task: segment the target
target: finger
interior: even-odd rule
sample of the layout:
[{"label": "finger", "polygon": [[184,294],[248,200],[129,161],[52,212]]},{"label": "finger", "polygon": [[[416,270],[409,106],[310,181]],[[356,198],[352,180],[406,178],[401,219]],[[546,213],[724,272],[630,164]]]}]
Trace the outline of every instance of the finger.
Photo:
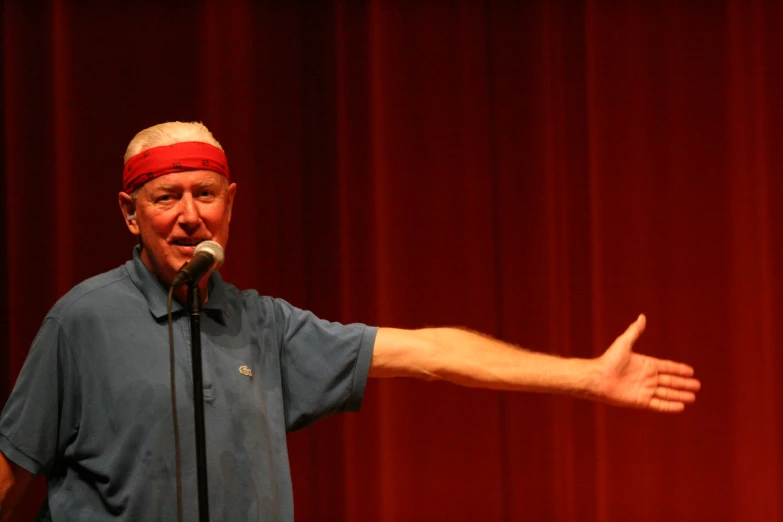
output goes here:
[{"label": "finger", "polygon": [[654,397],[668,401],[679,402],[689,404],[695,402],[695,396],[694,392],[673,389],[659,386],[654,393]]},{"label": "finger", "polygon": [[652,358],[655,364],[659,374],[668,374],[689,377],[694,374],[694,369],[690,366],[686,364],[669,360],[664,360]]},{"label": "finger", "polygon": [[689,378],[670,375],[659,375],[658,380],[659,386],[681,390],[698,391],[701,387],[700,381],[694,378]]},{"label": "finger", "polygon": [[685,404],[681,402],[662,400],[664,399],[653,398],[650,402],[649,408],[655,411],[665,413],[678,413],[683,411],[685,407]]},{"label": "finger", "polygon": [[636,342],[639,337],[643,332],[646,326],[646,318],[644,314],[640,314],[637,319],[637,320],[632,323],[620,337],[626,337],[629,343],[632,345]]}]

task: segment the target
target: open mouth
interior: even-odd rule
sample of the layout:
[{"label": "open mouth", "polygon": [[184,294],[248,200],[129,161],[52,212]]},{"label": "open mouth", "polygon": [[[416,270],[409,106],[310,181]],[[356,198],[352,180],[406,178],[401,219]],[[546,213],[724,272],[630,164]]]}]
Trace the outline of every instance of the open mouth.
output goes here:
[{"label": "open mouth", "polygon": [[204,241],[204,239],[185,238],[183,239],[177,239],[172,242],[174,245],[186,247],[194,247]]}]

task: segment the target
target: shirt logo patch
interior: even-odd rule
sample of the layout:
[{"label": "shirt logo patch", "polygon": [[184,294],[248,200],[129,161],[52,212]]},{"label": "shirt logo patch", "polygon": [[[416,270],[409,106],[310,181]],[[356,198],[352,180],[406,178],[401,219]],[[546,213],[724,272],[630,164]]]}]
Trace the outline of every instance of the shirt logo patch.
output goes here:
[{"label": "shirt logo patch", "polygon": [[240,373],[249,377],[252,377],[252,370],[247,366],[244,365],[239,367],[239,371]]}]

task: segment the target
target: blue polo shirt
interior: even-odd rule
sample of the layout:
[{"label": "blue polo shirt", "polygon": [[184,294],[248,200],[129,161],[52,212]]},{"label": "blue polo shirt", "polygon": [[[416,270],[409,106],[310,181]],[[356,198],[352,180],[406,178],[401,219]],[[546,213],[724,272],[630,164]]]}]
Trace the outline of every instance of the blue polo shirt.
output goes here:
[{"label": "blue polo shirt", "polygon": [[[35,474],[47,474],[50,508],[53,521],[130,520],[176,520],[176,475],[170,390],[166,290],[140,260],[137,246],[133,260],[116,269],[83,282],[68,293],[48,312],[0,419],[0,450],[12,461]],[[207,451],[211,519],[216,521],[293,520],[293,500],[285,432],[301,428],[331,413],[360,409],[377,329],[359,324],[345,325],[324,321],[285,302],[234,288],[214,272],[209,278],[209,299],[203,308],[201,327]],[[184,520],[198,520],[189,317],[175,301],[174,324],[176,387],[181,448]]]}]

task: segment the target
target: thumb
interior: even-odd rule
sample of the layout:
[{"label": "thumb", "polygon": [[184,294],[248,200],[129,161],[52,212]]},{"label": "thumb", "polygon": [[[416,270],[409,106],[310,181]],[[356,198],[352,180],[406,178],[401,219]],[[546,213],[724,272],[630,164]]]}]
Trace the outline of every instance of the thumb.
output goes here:
[{"label": "thumb", "polygon": [[631,346],[635,343],[644,331],[646,326],[646,318],[644,314],[640,314],[636,320],[631,324],[621,336],[624,337]]}]

